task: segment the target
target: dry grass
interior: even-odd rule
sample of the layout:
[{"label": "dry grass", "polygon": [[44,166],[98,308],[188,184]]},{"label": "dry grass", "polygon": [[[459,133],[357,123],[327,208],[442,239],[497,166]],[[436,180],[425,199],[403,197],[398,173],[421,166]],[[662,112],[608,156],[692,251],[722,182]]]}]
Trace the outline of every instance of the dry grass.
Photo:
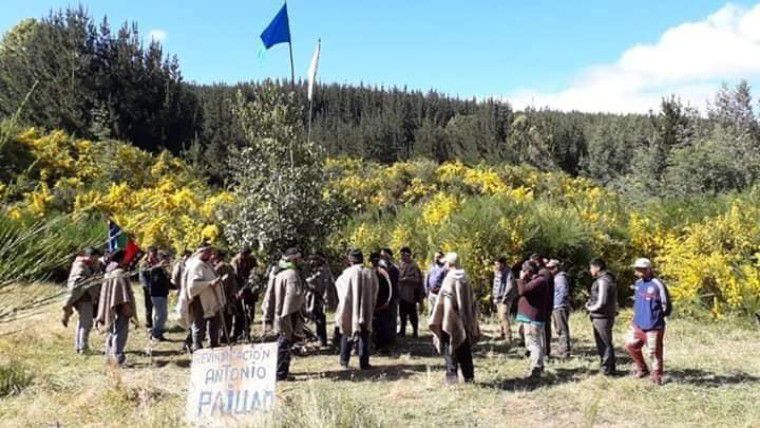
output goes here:
[{"label": "dry grass", "polygon": [[[493,426],[760,426],[760,337],[756,327],[728,321],[704,325],[687,320],[673,320],[666,335],[666,384],[658,389],[645,381],[625,377],[609,379],[598,375],[588,320],[576,313],[570,321],[575,339],[575,357],[565,362],[550,362],[545,377],[536,383],[522,380],[528,364],[517,348],[506,353],[497,340],[486,340],[476,348],[476,384],[451,388],[443,386],[442,359],[433,354],[427,333],[422,339],[401,341],[397,357],[373,357],[374,371],[341,371],[336,354],[295,357],[292,369],[297,381],[278,385],[279,410],[265,425],[327,427],[412,425]],[[146,355],[148,344],[146,331],[131,331],[127,355],[134,367],[123,369],[108,367],[100,354],[83,357],[73,354],[73,326],[65,330],[59,323],[59,304],[53,303],[28,313],[15,313],[15,319],[0,324],[0,365],[21,364],[32,376],[32,382],[15,394],[0,398],[0,419],[5,426],[63,425],[68,426],[181,426],[189,371],[189,356],[177,353],[183,333],[176,330],[167,336],[175,342],[156,344],[151,357]],[[55,294],[59,288],[40,286],[15,286],[3,291],[3,306]],[[630,361],[619,348],[620,369],[629,370]],[[102,336],[94,332],[90,343],[96,350],[102,347]],[[621,344],[626,321],[618,322],[616,342]],[[490,324],[483,330],[492,336],[496,328]]]}]

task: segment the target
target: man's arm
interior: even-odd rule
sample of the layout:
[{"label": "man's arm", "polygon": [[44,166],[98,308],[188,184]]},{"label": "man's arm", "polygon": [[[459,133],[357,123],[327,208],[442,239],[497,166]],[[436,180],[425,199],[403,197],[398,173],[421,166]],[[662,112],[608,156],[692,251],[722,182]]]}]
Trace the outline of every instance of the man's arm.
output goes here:
[{"label": "man's arm", "polygon": [[664,311],[668,304],[668,298],[666,290],[664,284],[657,278],[653,278],[652,281],[657,287],[660,298],[663,311]]},{"label": "man's arm", "polygon": [[524,279],[520,282],[524,283],[521,287],[518,282],[518,290],[520,296],[524,296],[532,294],[541,284],[544,278],[538,276],[526,283]]},{"label": "man's arm", "polygon": [[598,293],[598,298],[596,302],[590,302],[585,306],[589,312],[599,311],[606,302],[607,298],[607,285],[604,281],[600,281],[598,289],[599,295]]}]

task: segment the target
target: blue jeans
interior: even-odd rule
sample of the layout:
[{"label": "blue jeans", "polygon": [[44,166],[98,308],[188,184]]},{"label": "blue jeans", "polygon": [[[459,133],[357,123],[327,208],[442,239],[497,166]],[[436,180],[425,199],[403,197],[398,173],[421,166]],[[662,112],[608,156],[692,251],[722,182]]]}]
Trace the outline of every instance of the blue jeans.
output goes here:
[{"label": "blue jeans", "polygon": [[161,337],[164,333],[164,329],[167,318],[167,297],[151,297],[153,312],[152,336],[155,338]]}]

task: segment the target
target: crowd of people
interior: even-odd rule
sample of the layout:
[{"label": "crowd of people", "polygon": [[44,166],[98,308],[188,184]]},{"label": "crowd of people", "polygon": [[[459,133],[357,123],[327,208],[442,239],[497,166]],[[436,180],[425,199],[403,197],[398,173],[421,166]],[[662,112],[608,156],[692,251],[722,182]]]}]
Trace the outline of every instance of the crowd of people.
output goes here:
[{"label": "crowd of people", "polygon": [[[277,337],[277,379],[289,380],[292,352],[308,340],[325,349],[335,347],[342,367],[348,369],[352,355],[358,356],[360,370],[370,369],[370,355],[393,355],[399,338],[406,337],[408,324],[413,338],[419,338],[419,315],[427,307],[428,327],[433,337],[433,346],[444,357],[447,383],[458,383],[460,371],[465,382],[474,381],[473,348],[481,338],[480,311],[474,289],[457,253],[435,253],[432,265],[423,274],[410,248],[401,248],[398,263],[389,247],[370,253],[367,259],[360,250],[351,250],[345,257],[345,270],[335,279],[326,256],[318,253],[304,258],[297,248],[288,248],[276,262],[261,266],[249,248],[244,248],[228,261],[226,252],[205,244],[192,253],[186,252],[174,261],[168,253],[150,247],[137,266],[137,273],[144,293],[145,323],[152,341],[164,341],[170,292],[176,291],[179,323],[188,332],[182,347],[186,352],[238,343],[251,343],[256,310],[260,306],[263,328],[262,340]],[[571,281],[560,260],[535,255],[512,267],[504,256],[494,260],[491,298],[498,321],[498,334],[508,349],[514,345],[514,323],[530,364],[527,377],[540,378],[547,358],[567,359],[572,353],[569,319],[571,311]],[[73,312],[78,314],[75,336],[75,352],[89,353],[89,334],[94,325],[106,332],[105,353],[110,362],[124,365],[130,320],[138,327],[137,307],[130,280],[135,275],[123,250],[103,256],[96,248],[87,248],[73,261],[62,321],[66,327]],[[654,274],[652,263],[643,257],[635,261],[634,316],[624,347],[633,359],[636,377],[650,376],[655,384],[663,383],[663,341],[666,319],[672,308],[666,286]],[[589,272],[593,279],[585,309],[589,316],[603,375],[615,375],[616,367],[613,329],[618,313],[618,284],[602,258],[589,263]],[[327,336],[327,313],[335,312],[332,339]],[[653,365],[650,371],[642,352],[645,346]],[[558,343],[553,354],[550,346],[553,331]]]}]

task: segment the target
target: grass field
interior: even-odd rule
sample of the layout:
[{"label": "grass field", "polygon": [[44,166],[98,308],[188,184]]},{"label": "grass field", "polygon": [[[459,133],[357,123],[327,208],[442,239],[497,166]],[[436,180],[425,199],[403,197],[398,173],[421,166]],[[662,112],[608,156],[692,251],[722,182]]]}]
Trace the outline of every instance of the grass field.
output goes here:
[{"label": "grass field", "polygon": [[[494,336],[495,324],[484,322],[482,326],[487,338],[476,347],[476,383],[467,386],[444,387],[442,358],[434,354],[427,330],[419,340],[401,340],[397,356],[371,358],[375,369],[366,372],[340,370],[337,355],[314,351],[313,355],[294,357],[292,368],[296,381],[278,385],[279,411],[264,425],[321,427],[338,426],[578,426],[760,426],[760,334],[756,326],[733,321],[700,324],[694,321],[675,319],[669,325],[665,340],[666,383],[661,388],[631,377],[607,378],[599,375],[589,321],[579,312],[572,316],[571,327],[574,338],[574,357],[566,361],[550,361],[543,379],[536,381],[523,380],[529,364],[518,347],[507,352]],[[59,324],[60,304],[55,300],[43,301],[61,290],[49,285],[11,286],[0,291],[0,396],[0,426],[182,426],[189,371],[189,355],[178,353],[183,332],[175,328],[167,335],[172,341],[154,346],[150,357],[146,353],[149,343],[145,329],[131,330],[127,356],[133,367],[121,369],[106,366],[102,355],[78,356],[73,351],[73,325],[66,329]],[[620,371],[629,371],[631,362],[620,346],[630,313],[623,313],[615,329]],[[91,345],[96,351],[102,349],[104,337],[93,331]],[[12,311],[15,305],[42,300],[30,311]]]}]

